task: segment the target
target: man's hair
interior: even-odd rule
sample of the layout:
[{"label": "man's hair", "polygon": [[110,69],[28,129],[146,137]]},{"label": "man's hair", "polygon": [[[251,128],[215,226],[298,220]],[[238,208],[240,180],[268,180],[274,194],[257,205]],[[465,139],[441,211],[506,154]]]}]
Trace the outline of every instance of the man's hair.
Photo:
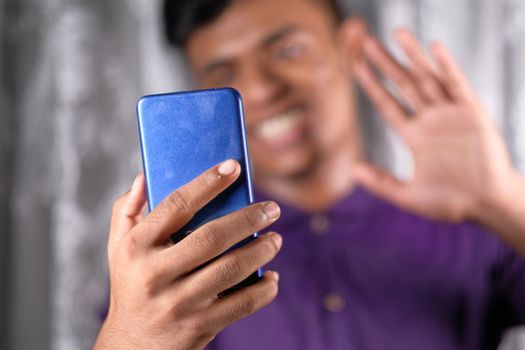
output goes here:
[{"label": "man's hair", "polygon": [[[222,14],[225,9],[229,6],[232,0],[164,0],[163,12],[164,26],[164,30],[168,43],[177,47],[183,48],[191,35],[195,30],[212,22]],[[338,24],[344,17],[343,12],[336,0],[315,0],[323,3],[331,13]]]}]

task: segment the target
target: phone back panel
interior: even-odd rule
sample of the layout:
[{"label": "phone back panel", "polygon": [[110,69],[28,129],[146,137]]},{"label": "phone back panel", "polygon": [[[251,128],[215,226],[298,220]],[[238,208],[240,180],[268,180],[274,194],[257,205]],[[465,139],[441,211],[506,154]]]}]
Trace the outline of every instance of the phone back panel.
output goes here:
[{"label": "phone back panel", "polygon": [[214,89],[145,96],[138,103],[137,109],[143,162],[147,186],[148,201],[150,211],[173,191],[194,179],[207,169],[227,159],[235,159],[240,163],[242,171],[238,180],[230,187],[197,213],[191,221],[172,238],[176,242],[206,222],[230,213],[253,203],[252,189],[241,98],[236,90],[229,88]]}]

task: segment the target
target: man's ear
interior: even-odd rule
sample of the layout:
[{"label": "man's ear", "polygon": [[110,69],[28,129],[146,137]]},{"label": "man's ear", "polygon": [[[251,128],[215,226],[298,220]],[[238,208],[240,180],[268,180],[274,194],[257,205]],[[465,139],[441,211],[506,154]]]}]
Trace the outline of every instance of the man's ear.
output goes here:
[{"label": "man's ear", "polygon": [[349,17],[342,22],[338,31],[338,39],[340,48],[342,64],[349,73],[352,72],[356,64],[362,61],[364,57],[364,42],[369,33],[368,27],[362,18],[355,17]]}]

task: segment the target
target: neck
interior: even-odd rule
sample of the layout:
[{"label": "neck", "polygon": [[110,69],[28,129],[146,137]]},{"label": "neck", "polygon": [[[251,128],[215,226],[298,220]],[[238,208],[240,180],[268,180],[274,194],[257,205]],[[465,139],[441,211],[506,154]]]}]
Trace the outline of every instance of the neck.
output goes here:
[{"label": "neck", "polygon": [[304,210],[316,212],[326,210],[351,192],[355,186],[354,179],[354,172],[355,164],[363,158],[361,135],[356,126],[353,133],[347,135],[330,150],[326,150],[307,173],[298,177],[263,177],[257,181],[258,187],[274,198]]}]

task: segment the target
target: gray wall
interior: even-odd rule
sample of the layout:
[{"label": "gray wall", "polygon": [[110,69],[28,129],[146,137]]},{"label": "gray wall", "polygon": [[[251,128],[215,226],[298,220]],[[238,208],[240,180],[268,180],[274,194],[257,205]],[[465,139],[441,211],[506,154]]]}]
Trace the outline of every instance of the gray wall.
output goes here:
[{"label": "gray wall", "polygon": [[[6,144],[1,148],[6,152],[4,174],[6,181],[2,183],[6,190],[2,199],[8,203],[7,231],[5,231],[8,263],[7,303],[8,335],[6,349],[36,349],[50,342],[49,321],[51,310],[50,281],[52,253],[50,248],[51,244],[50,209],[52,205],[52,188],[47,185],[49,178],[50,147],[54,123],[45,117],[45,110],[50,105],[32,93],[31,83],[40,59],[39,53],[40,37],[44,28],[40,8],[23,1],[4,0],[3,24],[4,42],[4,58],[3,65],[6,105],[3,109],[2,122],[5,126],[2,142]],[[27,96],[34,96],[34,105],[38,104],[38,112],[28,113],[27,106]]]},{"label": "gray wall", "polygon": [[6,165],[0,167],[0,348],[6,348],[5,340],[7,336],[7,307],[8,303],[7,288],[8,278],[7,274],[8,268],[7,264],[9,260],[8,253],[9,212],[8,210],[9,196],[9,189],[11,154],[11,142],[10,138],[11,124],[11,120],[8,119],[9,114],[9,99],[7,94],[9,89],[7,85],[5,57],[6,51],[4,21],[6,5],[3,0],[0,3],[0,106],[2,113],[0,119],[0,164]]}]

